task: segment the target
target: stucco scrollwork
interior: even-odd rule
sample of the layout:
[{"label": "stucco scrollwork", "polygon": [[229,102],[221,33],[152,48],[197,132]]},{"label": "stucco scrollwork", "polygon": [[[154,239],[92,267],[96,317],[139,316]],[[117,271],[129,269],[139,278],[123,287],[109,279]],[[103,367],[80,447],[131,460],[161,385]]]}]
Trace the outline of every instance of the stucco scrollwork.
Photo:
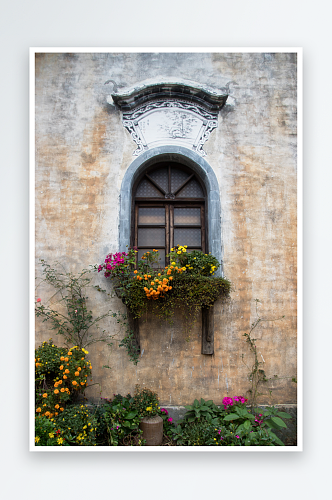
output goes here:
[{"label": "stucco scrollwork", "polygon": [[139,156],[144,150],[168,144],[176,144],[197,151],[202,157],[207,154],[203,149],[203,145],[207,141],[212,130],[218,126],[218,116],[216,112],[208,112],[199,106],[191,103],[175,100],[164,100],[162,101],[151,102],[140,107],[130,112],[123,112],[123,124],[130,134],[138,146],[132,155]]}]

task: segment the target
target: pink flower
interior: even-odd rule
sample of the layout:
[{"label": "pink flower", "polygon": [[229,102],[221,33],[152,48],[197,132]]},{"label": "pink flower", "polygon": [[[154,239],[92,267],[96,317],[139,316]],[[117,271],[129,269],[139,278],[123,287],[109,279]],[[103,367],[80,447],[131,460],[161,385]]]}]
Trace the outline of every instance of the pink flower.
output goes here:
[{"label": "pink flower", "polygon": [[243,404],[246,401],[244,397],[240,396],[236,396],[238,397],[234,397],[234,402],[239,402]]},{"label": "pink flower", "polygon": [[239,435],[235,435],[237,436],[235,437],[239,439],[241,437]]},{"label": "pink flower", "polygon": [[173,419],[172,418],[168,418],[167,421],[171,423]]},{"label": "pink flower", "polygon": [[233,401],[232,398],[226,397],[225,397],[222,402],[224,406],[225,411],[226,410],[228,406],[232,406],[233,405]]},{"label": "pink flower", "polygon": [[166,409],[162,408],[161,407],[161,412],[164,413],[166,414],[164,415],[168,415],[168,411]]},{"label": "pink flower", "polygon": [[41,298],[37,298],[37,302],[41,302]]}]

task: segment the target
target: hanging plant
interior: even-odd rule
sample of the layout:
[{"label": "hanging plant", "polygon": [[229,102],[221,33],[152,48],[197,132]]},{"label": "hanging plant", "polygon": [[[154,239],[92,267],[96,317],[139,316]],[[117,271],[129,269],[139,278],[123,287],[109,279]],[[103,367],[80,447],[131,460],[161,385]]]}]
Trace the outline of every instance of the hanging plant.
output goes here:
[{"label": "hanging plant", "polygon": [[211,307],[217,299],[229,297],[232,284],[226,278],[214,276],[220,265],[215,256],[195,250],[188,253],[187,246],[178,245],[172,249],[169,255],[170,264],[164,268],[159,268],[159,251],[154,249],[150,252],[146,252],[136,264],[136,255],[137,251],[134,247],[125,252],[106,255],[105,263],[98,267],[98,272],[104,271],[104,276],[113,280],[116,293],[123,301],[131,312],[134,318],[140,318],[150,305],[154,313],[163,318],[169,319],[173,316],[175,308],[185,308],[186,316],[194,319],[202,307]]}]

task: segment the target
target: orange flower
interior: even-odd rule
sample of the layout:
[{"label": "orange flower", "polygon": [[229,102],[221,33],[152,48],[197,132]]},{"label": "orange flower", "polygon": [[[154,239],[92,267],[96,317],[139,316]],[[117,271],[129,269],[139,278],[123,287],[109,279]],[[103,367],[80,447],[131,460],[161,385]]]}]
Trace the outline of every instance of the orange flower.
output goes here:
[{"label": "orange flower", "polygon": [[68,362],[69,360],[69,358],[67,356],[64,360],[66,361],[64,362]]},{"label": "orange flower", "polygon": [[134,270],[134,274],[137,274],[138,271],[136,270]]},{"label": "orange flower", "polygon": [[36,411],[37,412],[41,412],[41,408],[37,408]]},{"label": "orange flower", "polygon": [[57,390],[56,388],[54,391],[55,394],[58,394],[59,392],[58,388]]},{"label": "orange flower", "polygon": [[75,373],[76,378],[77,377],[79,376],[79,372],[77,370]]},{"label": "orange flower", "polygon": [[64,393],[62,392],[65,392],[65,390],[66,389],[62,388],[61,387],[60,392]]},{"label": "orange flower", "polygon": [[62,380],[60,380],[57,382],[59,386],[60,385],[62,384]]},{"label": "orange flower", "polygon": [[72,385],[75,385],[73,386],[77,385],[77,383],[74,379],[74,381],[72,381]]},{"label": "orange flower", "polygon": [[64,408],[61,407],[60,410],[61,412],[64,411]]},{"label": "orange flower", "polygon": [[63,370],[64,366],[62,364],[60,367],[60,370]]},{"label": "orange flower", "polygon": [[67,376],[65,375],[64,374],[63,379],[67,379]]},{"label": "orange flower", "polygon": [[58,409],[59,407],[59,405],[57,403],[55,406],[55,409]]},{"label": "orange flower", "polygon": [[55,412],[55,416],[59,415],[58,414],[58,412]]},{"label": "orange flower", "polygon": [[64,361],[65,359],[62,355],[60,358],[61,361]]},{"label": "orange flower", "polygon": [[45,411],[45,416],[50,416],[50,412],[48,410],[46,413]]},{"label": "orange flower", "polygon": [[68,369],[66,369],[65,371],[65,375],[66,374],[70,373]]},{"label": "orange flower", "polygon": [[80,383],[83,387],[85,384],[84,382],[80,382]]},{"label": "orange flower", "polygon": [[81,371],[81,367],[77,367],[79,368],[76,370]]},{"label": "orange flower", "polygon": [[57,381],[54,385],[54,387],[57,387],[58,385]]},{"label": "orange flower", "polygon": [[72,352],[70,351],[69,350],[68,355],[72,355]]},{"label": "orange flower", "polygon": [[43,398],[47,398],[48,395],[46,394],[48,393],[44,393],[43,396]]}]

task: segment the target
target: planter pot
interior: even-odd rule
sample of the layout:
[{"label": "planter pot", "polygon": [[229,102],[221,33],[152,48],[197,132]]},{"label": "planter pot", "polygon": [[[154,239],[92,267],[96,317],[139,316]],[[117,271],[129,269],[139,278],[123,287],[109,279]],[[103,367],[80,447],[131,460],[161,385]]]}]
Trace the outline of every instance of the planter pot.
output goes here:
[{"label": "planter pot", "polygon": [[163,420],[159,415],[152,417],[144,417],[140,423],[139,427],[143,432],[142,438],[146,440],[146,446],[158,446],[162,444],[163,434]]}]

